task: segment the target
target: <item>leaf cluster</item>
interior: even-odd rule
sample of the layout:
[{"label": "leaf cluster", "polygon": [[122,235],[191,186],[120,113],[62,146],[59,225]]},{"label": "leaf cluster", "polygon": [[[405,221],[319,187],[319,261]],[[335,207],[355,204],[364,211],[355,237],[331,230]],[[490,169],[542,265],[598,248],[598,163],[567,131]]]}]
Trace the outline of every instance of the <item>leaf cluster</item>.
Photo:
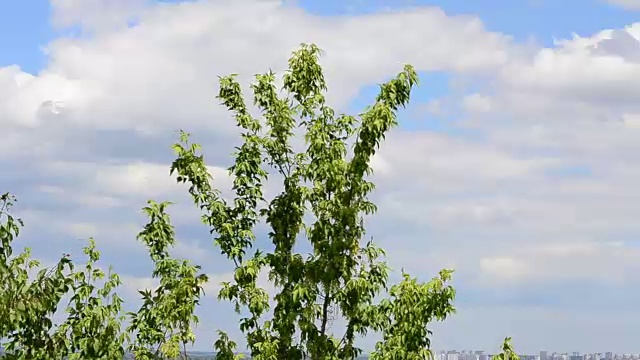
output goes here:
[{"label": "leaf cluster", "polygon": [[511,337],[506,337],[504,340],[501,351],[499,354],[492,356],[492,360],[520,360],[519,356],[515,351],[513,346]]}]

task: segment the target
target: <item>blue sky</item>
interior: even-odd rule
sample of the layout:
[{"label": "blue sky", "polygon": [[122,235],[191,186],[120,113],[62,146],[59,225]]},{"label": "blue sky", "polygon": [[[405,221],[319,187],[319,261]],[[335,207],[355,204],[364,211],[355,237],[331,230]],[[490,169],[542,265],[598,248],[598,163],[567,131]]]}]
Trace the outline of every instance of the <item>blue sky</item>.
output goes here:
[{"label": "blue sky", "polygon": [[49,25],[49,3],[46,1],[10,2],[9,9],[5,9],[0,15],[0,63],[4,66],[16,64],[31,72],[35,72],[46,65],[46,58],[42,52],[41,47],[47,44],[54,36],[54,32]]},{"label": "blue sky", "polygon": [[[357,113],[376,96],[377,83],[394,75],[402,62],[415,64],[422,85],[412,94],[412,104],[400,114],[401,128],[390,135],[375,162],[379,214],[369,224],[372,235],[388,251],[390,263],[427,280],[443,267],[455,267],[459,314],[436,328],[434,347],[495,350],[504,337],[512,334],[520,351],[640,351],[635,334],[640,312],[636,305],[640,280],[640,227],[636,218],[640,210],[639,172],[640,64],[632,53],[639,44],[620,35],[625,27],[633,25],[639,13],[596,0],[557,0],[327,1],[297,0],[288,5],[305,10],[238,2],[190,1],[186,7],[146,5],[147,14],[131,28],[107,28],[98,36],[79,36],[80,24],[74,23],[70,29],[53,29],[52,9],[78,17],[88,26],[98,25],[101,0],[90,0],[66,8],[63,1],[8,1],[0,7],[0,119],[6,138],[0,144],[0,169],[0,188],[17,193],[27,226],[23,238],[44,261],[55,261],[57,253],[78,251],[83,238],[95,236],[107,262],[125,277],[127,291],[146,284],[151,265],[134,237],[143,221],[139,210],[149,198],[175,201],[175,222],[182,241],[176,252],[204,264],[204,270],[222,280],[231,269],[211,243],[184,193],[166,174],[177,127],[189,130],[208,148],[207,157],[224,186],[228,152],[236,143],[235,130],[214,101],[216,76],[233,72],[249,75],[271,67],[282,68],[289,51],[301,41],[327,46],[326,69],[335,106]],[[235,320],[228,306],[210,299],[197,348],[207,350],[216,325],[234,330]],[[110,15],[135,12],[125,0]],[[51,101],[63,103],[61,112],[50,112]],[[640,39],[640,24],[625,31]],[[608,40],[605,55],[592,50]],[[580,38],[555,46],[554,39],[571,40],[575,32]],[[388,7],[406,9],[406,14],[385,12]],[[599,35],[599,31],[617,29],[617,35]],[[424,7],[441,8],[446,15],[430,10]],[[625,94],[624,100],[610,94]],[[50,58],[42,49],[51,48]]]}]

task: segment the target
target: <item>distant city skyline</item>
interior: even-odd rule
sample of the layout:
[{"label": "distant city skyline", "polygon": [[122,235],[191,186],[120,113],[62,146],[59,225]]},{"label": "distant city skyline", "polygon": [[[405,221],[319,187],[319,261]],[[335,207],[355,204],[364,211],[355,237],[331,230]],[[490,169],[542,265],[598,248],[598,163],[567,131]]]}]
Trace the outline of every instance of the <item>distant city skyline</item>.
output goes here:
[{"label": "distant city skyline", "polygon": [[[522,360],[636,360],[640,359],[640,353],[624,354],[626,353],[617,353],[612,351],[596,352],[589,352],[583,353],[575,351],[573,352],[554,352],[546,350],[541,350],[534,354],[520,353],[515,349]],[[500,352],[489,352],[482,350],[437,350],[432,352],[434,353],[435,360],[489,360],[491,356]]]}]

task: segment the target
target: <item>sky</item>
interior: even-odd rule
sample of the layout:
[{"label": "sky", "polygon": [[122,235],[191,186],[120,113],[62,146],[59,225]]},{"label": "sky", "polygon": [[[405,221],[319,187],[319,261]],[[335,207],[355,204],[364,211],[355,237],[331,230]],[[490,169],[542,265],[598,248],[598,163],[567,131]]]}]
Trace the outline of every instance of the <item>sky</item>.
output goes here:
[{"label": "sky", "polygon": [[[246,90],[252,75],[272,69],[282,75],[289,55],[302,42],[314,42],[325,51],[321,61],[329,84],[328,100],[337,110],[357,113],[374,98],[378,84],[394,76],[406,62],[414,65],[422,80],[408,108],[399,114],[400,126],[391,132],[373,162],[378,212],[368,223],[368,232],[386,251],[396,279],[401,268],[426,281],[444,267],[455,269],[457,315],[434,326],[433,348],[496,351],[505,336],[512,336],[518,351],[640,352],[638,335],[640,283],[640,141],[640,21],[640,0],[594,0],[290,1],[245,0],[241,1],[35,0],[3,2],[0,12],[0,192],[12,191],[20,200],[14,211],[27,224],[15,247],[31,246],[35,257],[50,265],[64,252],[78,254],[87,237],[94,237],[103,255],[101,266],[112,264],[124,280],[121,290],[130,310],[138,306],[136,289],[153,286],[151,260],[135,238],[145,221],[140,210],[148,199],[173,201],[170,212],[180,240],[172,253],[201,264],[211,278],[201,310],[195,349],[209,350],[219,328],[242,343],[231,305],[215,301],[215,291],[233,268],[219,255],[184,189],[169,176],[170,148],[180,128],[194,134],[194,140],[202,144],[217,185],[229,195],[229,155],[239,139],[232,120],[215,99],[218,75],[237,73]],[[366,351],[372,349],[376,336],[360,340]],[[267,246],[263,229],[257,229],[259,246]]]}]

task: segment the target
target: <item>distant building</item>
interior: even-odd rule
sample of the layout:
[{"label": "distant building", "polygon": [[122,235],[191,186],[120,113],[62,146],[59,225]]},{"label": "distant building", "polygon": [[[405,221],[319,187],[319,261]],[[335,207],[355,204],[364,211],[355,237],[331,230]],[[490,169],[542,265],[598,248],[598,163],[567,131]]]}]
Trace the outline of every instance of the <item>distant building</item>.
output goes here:
[{"label": "distant building", "polygon": [[464,355],[464,360],[478,360],[476,355],[472,353],[468,353]]},{"label": "distant building", "polygon": [[574,352],[570,355],[569,360],[585,360],[583,356],[581,354],[577,352]]}]

